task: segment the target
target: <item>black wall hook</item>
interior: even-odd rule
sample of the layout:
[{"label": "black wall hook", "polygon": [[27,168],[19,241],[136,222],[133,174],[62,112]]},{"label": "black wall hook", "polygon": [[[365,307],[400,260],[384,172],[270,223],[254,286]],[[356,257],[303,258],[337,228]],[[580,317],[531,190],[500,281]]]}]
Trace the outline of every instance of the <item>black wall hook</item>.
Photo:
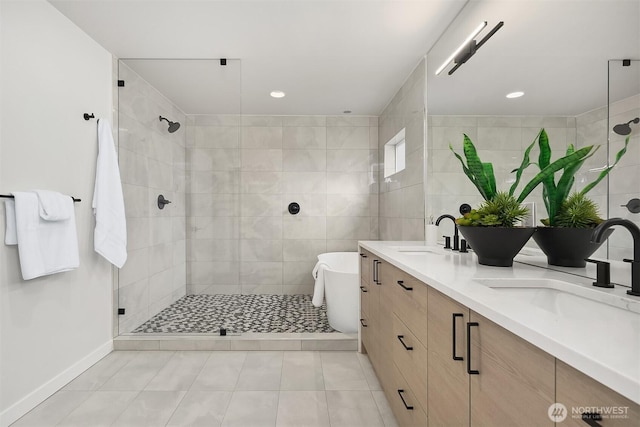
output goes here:
[{"label": "black wall hook", "polygon": [[94,113],[88,114],[90,113],[84,113],[83,116],[84,120],[88,121],[89,120],[95,118],[95,117]]}]

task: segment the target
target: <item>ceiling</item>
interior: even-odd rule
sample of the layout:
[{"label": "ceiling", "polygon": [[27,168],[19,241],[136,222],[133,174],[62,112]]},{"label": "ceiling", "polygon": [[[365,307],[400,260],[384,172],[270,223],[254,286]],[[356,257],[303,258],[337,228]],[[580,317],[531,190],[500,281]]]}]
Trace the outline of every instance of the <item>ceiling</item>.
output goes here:
[{"label": "ceiling", "polygon": [[[427,94],[429,114],[450,115],[519,115],[576,116],[607,104],[608,60],[629,58],[640,60],[640,0],[481,0],[471,0],[428,54]],[[450,76],[446,71],[436,76],[435,71],[482,21],[488,21],[488,25],[475,40],[480,41],[499,21],[504,21],[504,26],[463,65]],[[613,64],[611,84],[612,99],[616,100],[640,93],[640,61],[634,61],[631,67],[622,68],[621,61]],[[506,99],[505,95],[514,91],[525,91],[525,96],[515,99]]]},{"label": "ceiling", "polygon": [[[216,61],[198,63],[199,70],[184,74],[176,70],[183,67],[175,64],[158,66],[140,61],[128,61],[129,65],[154,84],[187,114],[235,112],[239,104],[244,114],[281,114],[286,115],[341,114],[347,109],[358,115],[379,115],[413,69],[465,4],[467,0],[321,0],[255,1],[175,0],[171,1],[133,0],[48,0],[52,5],[118,58],[225,58],[240,59],[223,70]],[[273,99],[268,94],[275,89],[286,92],[286,98]],[[203,100],[203,93],[211,93],[208,101]],[[223,91],[220,80],[227,84]]]}]

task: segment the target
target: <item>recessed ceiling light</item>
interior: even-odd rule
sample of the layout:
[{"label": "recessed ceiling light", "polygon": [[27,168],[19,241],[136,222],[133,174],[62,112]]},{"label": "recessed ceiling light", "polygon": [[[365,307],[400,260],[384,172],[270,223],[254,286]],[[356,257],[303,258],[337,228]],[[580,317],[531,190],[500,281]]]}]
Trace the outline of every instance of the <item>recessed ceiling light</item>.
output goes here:
[{"label": "recessed ceiling light", "polygon": [[524,94],[524,92],[520,91],[514,91],[516,92],[512,92],[506,95],[507,96],[505,97],[510,99],[522,97]]},{"label": "recessed ceiling light", "polygon": [[270,93],[270,96],[274,98],[282,98],[286,95],[283,91],[275,90]]}]

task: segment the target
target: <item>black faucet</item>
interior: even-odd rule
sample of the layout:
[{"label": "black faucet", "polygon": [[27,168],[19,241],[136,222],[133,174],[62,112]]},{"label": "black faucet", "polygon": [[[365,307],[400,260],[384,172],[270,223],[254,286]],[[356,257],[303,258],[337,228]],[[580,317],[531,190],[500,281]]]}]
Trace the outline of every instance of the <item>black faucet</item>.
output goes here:
[{"label": "black faucet", "polygon": [[459,237],[457,225],[453,216],[448,214],[444,214],[437,218],[437,219],[435,223],[436,226],[440,224],[441,220],[447,218],[452,220],[454,225],[453,247],[452,250],[456,250],[455,251],[459,250]]},{"label": "black faucet", "polygon": [[605,231],[613,226],[620,225],[629,230],[633,238],[633,259],[624,259],[623,261],[631,263],[631,290],[627,290],[627,294],[635,296],[640,296],[640,228],[629,220],[618,218],[613,218],[604,221],[595,228],[591,240],[596,243],[601,243],[605,240],[604,235]]}]

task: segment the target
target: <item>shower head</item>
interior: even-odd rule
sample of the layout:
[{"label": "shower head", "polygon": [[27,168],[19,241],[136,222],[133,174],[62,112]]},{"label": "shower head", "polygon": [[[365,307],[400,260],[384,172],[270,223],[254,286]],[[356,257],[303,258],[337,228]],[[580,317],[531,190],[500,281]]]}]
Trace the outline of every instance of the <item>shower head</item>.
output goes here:
[{"label": "shower head", "polygon": [[168,131],[169,133],[173,133],[179,129],[180,127],[180,123],[178,122],[173,122],[161,116],[159,116],[159,119],[160,121],[165,120],[169,124]]},{"label": "shower head", "polygon": [[631,120],[626,123],[620,124],[618,124],[613,127],[613,131],[617,134],[623,136],[629,135],[632,131],[630,125],[632,123],[637,124],[640,122],[640,118],[636,117],[636,118]]}]

